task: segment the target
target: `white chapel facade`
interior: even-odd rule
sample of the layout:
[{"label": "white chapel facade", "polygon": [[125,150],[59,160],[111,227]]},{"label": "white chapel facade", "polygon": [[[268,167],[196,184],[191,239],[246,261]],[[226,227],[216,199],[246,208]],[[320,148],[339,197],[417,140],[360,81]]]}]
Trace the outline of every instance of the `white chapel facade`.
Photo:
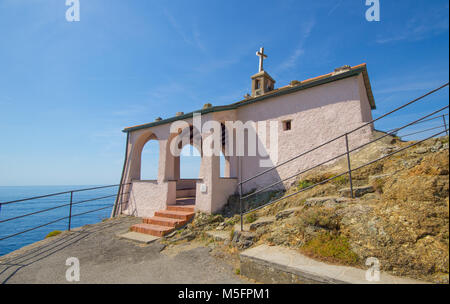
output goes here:
[{"label": "white chapel facade", "polygon": [[[126,128],[122,131],[127,134],[126,153],[121,181],[123,185],[114,212],[142,217],[151,217],[157,211],[176,204],[184,197],[192,197],[195,210],[210,213],[218,213],[227,202],[229,196],[239,192],[238,183],[342,134],[354,129],[372,120],[371,110],[376,108],[367,71],[366,64],[337,68],[333,72],[303,81],[293,81],[288,85],[275,89],[276,81],[263,69],[263,62],[267,57],[262,47],[257,54],[260,58],[259,71],[251,77],[251,95],[246,95],[243,100],[225,106],[212,106],[208,104],[202,109],[186,114],[178,112],[176,116],[166,119],[157,118],[154,122]],[[323,161],[344,152],[344,145],[339,141],[295,161],[286,166],[281,166],[245,184],[242,189],[244,193],[266,186],[286,178]],[[194,145],[201,154],[200,174],[197,179],[180,179],[180,157],[172,154],[170,146],[175,144],[180,148],[186,144]],[[156,180],[141,180],[141,156],[144,145],[152,139],[159,143],[158,175]],[[224,176],[220,177],[220,156],[207,154],[202,150],[203,142],[213,133],[204,126],[212,121],[220,122],[221,126],[222,149],[225,156]],[[371,140],[372,128],[367,126],[349,136],[350,149]],[[229,126],[238,122],[255,129],[246,131],[247,136],[243,142],[237,139],[238,133]],[[258,150],[256,155],[248,153],[248,133],[256,134],[256,138]],[[271,124],[276,126],[276,136],[271,136],[269,128]],[[179,143],[179,137],[187,136],[188,140]],[[185,127],[174,128],[174,124]],[[201,122],[195,120],[201,116]]]}]

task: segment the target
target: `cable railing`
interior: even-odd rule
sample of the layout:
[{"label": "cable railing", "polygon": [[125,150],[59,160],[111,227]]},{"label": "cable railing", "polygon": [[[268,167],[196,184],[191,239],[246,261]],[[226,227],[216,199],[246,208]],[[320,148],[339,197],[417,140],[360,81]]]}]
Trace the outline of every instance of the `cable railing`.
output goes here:
[{"label": "cable railing", "polygon": [[[120,196],[121,198],[130,192],[123,193],[123,185],[130,185],[129,183],[127,184],[121,184],[102,186],[80,189],[73,190],[44,195],[4,202],[0,202],[0,213],[3,206],[25,202],[34,201],[40,199],[51,198],[63,195],[69,195],[69,203],[62,204],[55,206],[15,216],[0,220],[0,224],[13,221],[31,216],[48,212],[66,207],[68,208],[68,216],[60,217],[49,222],[11,234],[6,236],[0,237],[0,241],[14,237],[55,223],[67,220],[67,230],[70,231],[72,227],[72,218],[114,207],[115,204],[110,204],[102,205],[98,208],[74,214],[72,211],[74,206],[90,202],[97,201]],[[74,193],[77,193],[105,189],[111,189],[115,187],[119,187],[118,193],[91,198],[78,201],[74,201]]]},{"label": "cable railing", "polygon": [[[433,117],[417,122],[417,124],[421,124],[427,122],[437,120],[441,120],[443,121],[443,125],[447,130],[447,135],[449,135],[448,132],[447,122],[446,117],[450,114],[446,113],[441,115]],[[416,133],[405,134],[399,135],[397,134],[398,128],[389,130],[389,131],[386,132],[391,132],[396,135],[402,137],[404,137],[421,133],[431,130],[436,129],[441,127],[443,126],[440,126],[436,127],[425,130],[420,131]]]},{"label": "cable railing", "polygon": [[[347,132],[286,160],[277,165],[263,171],[251,177],[239,182],[239,202],[241,230],[243,232],[243,215],[250,213],[313,188],[348,174],[351,198],[354,198],[353,182],[352,173],[353,172],[369,165],[403,151],[427,140],[445,134],[448,136],[448,131],[449,133],[446,117],[450,114],[442,113],[450,107],[448,105],[434,111],[402,126],[391,130],[379,137],[371,140],[356,147],[351,149],[349,147],[349,135],[366,127],[373,128],[375,122],[413,104],[438,91],[448,86],[448,81],[447,83],[386,113],[352,130]],[[319,167],[337,160],[345,156],[347,160],[347,171],[316,183],[300,190],[280,198],[276,198],[263,205],[243,211],[243,200],[248,199],[253,196],[275,187]],[[388,136],[397,136],[398,132],[412,126],[435,120],[442,119],[442,125],[429,128],[404,135],[401,137],[406,137],[436,130],[442,129],[425,138],[376,159],[368,162],[355,168],[351,168],[351,158],[350,154],[382,139]],[[294,174],[263,187],[243,196],[243,185],[251,181],[293,161],[312,153],[342,138],[345,138],[345,152],[337,155]]]}]

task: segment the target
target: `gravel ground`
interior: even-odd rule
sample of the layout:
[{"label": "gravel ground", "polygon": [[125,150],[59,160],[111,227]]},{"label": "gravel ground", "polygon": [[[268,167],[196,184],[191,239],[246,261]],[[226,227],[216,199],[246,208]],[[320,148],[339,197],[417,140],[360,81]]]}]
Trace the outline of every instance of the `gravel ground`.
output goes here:
[{"label": "gravel ground", "polygon": [[70,257],[77,257],[80,262],[80,283],[140,283],[169,284],[173,283],[184,284],[204,284],[249,283],[244,279],[234,274],[233,267],[210,254],[211,249],[203,246],[187,246],[182,244],[178,251],[172,249],[165,254],[164,245],[157,242],[147,245],[139,244],[116,236],[121,233],[126,232],[132,224],[140,222],[140,219],[131,217],[121,217],[93,225],[87,225],[70,232],[65,232],[59,235],[28,246],[4,256],[0,258],[0,283],[72,283],[66,281],[66,272],[69,268],[66,264],[66,260]]}]

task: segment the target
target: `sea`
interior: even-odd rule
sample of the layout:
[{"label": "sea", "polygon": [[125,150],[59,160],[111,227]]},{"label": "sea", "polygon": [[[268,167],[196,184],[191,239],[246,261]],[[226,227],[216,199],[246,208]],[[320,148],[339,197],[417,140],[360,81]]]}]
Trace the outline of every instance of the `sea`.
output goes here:
[{"label": "sea", "polygon": [[[70,206],[64,206],[70,204],[70,193],[63,194],[21,202],[5,204],[7,202],[45,195],[59,193],[74,190],[100,187],[103,185],[85,185],[81,186],[0,186],[0,256],[4,255],[25,246],[43,239],[51,232],[57,230],[63,231],[68,230],[69,221],[68,218],[70,210]],[[71,220],[71,228],[80,227],[87,224],[92,224],[100,222],[110,216],[117,192],[118,187],[113,187],[77,192],[73,193],[72,215],[76,215]],[[26,230],[30,230],[27,232],[9,237],[10,236]],[[37,212],[46,209],[53,209],[48,211],[37,213]],[[113,196],[97,200],[94,199],[107,196]],[[36,213],[25,217],[20,217],[31,213]],[[93,212],[88,212],[97,209],[103,209]]]}]

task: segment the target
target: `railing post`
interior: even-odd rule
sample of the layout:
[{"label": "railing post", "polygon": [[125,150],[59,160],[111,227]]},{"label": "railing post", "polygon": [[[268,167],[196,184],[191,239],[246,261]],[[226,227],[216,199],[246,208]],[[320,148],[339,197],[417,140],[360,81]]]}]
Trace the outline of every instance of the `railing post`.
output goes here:
[{"label": "railing post", "polygon": [[353,186],[351,170],[350,154],[349,151],[348,137],[348,133],[345,134],[346,150],[348,166],[348,170],[350,186],[351,196],[352,200],[354,197]]},{"label": "railing post", "polygon": [[240,217],[240,227],[242,232],[243,230],[243,215],[242,198],[242,186],[243,178],[242,171],[243,173],[242,166],[242,156],[239,156],[238,160],[239,164],[239,199]]},{"label": "railing post", "polygon": [[443,116],[442,114],[444,125],[444,126],[446,133],[447,137],[449,135],[446,121],[445,117],[445,113]]},{"label": "railing post", "polygon": [[240,219],[241,231],[243,231],[243,216],[242,199],[242,183],[240,183],[239,190],[239,197],[240,213]]},{"label": "railing post", "polygon": [[71,229],[71,221],[72,209],[73,195],[73,191],[71,191],[70,194],[70,200],[69,215],[68,230],[69,232]]},{"label": "railing post", "polygon": [[[121,184],[120,187],[120,194],[118,202],[120,201],[120,203],[118,207],[119,211],[118,211],[117,215],[120,215],[122,213],[123,195],[124,193],[123,189],[124,185]],[[116,216],[116,215],[117,214],[113,215]]]}]

